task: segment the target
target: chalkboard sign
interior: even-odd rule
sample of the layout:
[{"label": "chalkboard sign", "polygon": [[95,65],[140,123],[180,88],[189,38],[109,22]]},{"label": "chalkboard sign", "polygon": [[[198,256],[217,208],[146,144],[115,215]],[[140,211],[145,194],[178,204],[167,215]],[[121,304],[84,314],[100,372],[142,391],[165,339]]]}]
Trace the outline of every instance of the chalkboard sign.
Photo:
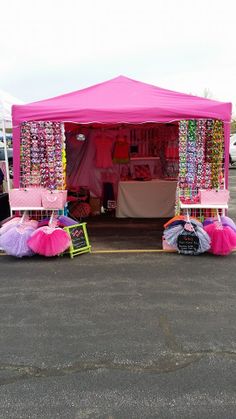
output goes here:
[{"label": "chalkboard sign", "polygon": [[199,239],[194,231],[193,232],[187,231],[184,230],[178,237],[177,240],[177,246],[180,254],[193,255],[198,253],[199,247]]},{"label": "chalkboard sign", "polygon": [[88,252],[92,251],[91,250],[91,246],[90,246],[86,227],[86,223],[79,223],[81,224],[76,224],[71,226],[65,227],[64,226],[64,230],[66,230],[70,236],[71,240],[71,245],[69,249],[69,252],[72,259],[75,255],[76,255]]}]

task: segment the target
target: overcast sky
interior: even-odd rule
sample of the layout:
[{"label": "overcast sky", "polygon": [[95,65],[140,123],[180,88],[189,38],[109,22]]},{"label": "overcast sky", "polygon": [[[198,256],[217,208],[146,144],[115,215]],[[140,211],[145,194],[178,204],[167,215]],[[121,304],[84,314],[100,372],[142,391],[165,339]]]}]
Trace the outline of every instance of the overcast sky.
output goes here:
[{"label": "overcast sky", "polygon": [[25,102],[30,102],[59,95],[98,83],[122,74],[135,79],[173,90],[202,96],[207,88],[213,99],[232,102],[236,114],[236,25],[235,0],[119,0],[1,0],[0,74],[0,89],[7,91]]}]

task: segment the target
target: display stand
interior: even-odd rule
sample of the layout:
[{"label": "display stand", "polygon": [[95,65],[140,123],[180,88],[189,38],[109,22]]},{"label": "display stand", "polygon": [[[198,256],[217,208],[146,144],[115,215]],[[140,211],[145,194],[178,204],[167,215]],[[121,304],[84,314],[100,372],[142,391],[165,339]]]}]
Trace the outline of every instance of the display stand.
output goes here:
[{"label": "display stand", "polygon": [[4,147],[5,163],[6,173],[6,177],[7,191],[6,191],[8,194],[10,187],[10,177],[9,170],[8,155],[7,148],[6,131],[5,120],[3,117],[2,124],[3,139]]},{"label": "display stand", "polygon": [[11,217],[13,216],[13,212],[22,211],[43,211],[47,212],[56,211],[61,211],[57,209],[48,209],[47,207],[47,209],[43,207],[10,207],[10,213]]},{"label": "display stand", "polygon": [[195,204],[185,204],[181,202],[180,203],[180,208],[183,209],[218,209],[222,209],[222,212],[224,216],[225,214],[225,210],[229,209],[227,204],[199,204],[201,203]]},{"label": "display stand", "polygon": [[14,211],[23,211],[27,210],[32,211],[57,211],[58,209],[49,208],[39,207],[11,207],[11,210]]}]

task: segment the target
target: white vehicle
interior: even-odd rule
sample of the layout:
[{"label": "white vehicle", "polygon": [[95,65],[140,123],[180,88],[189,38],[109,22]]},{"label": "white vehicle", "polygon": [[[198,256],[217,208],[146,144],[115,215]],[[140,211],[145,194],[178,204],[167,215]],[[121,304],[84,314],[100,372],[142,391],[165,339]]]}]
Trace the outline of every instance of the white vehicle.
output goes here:
[{"label": "white vehicle", "polygon": [[230,136],[230,144],[229,157],[229,161],[231,165],[235,164],[236,162],[236,134],[234,134]]},{"label": "white vehicle", "polygon": [[[0,161],[2,160],[6,160],[5,159],[4,144],[0,139]],[[12,159],[13,157],[13,149],[8,147],[7,148],[8,159]]]}]

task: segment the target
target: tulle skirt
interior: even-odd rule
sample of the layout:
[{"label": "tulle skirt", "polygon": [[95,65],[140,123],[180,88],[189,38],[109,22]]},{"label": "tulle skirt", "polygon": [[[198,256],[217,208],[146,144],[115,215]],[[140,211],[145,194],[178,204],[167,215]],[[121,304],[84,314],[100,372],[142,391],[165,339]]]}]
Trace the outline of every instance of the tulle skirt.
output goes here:
[{"label": "tulle skirt", "polygon": [[231,227],[227,226],[218,225],[215,221],[214,223],[206,225],[203,229],[207,232],[211,239],[211,245],[210,252],[217,255],[226,255],[231,254],[232,250],[236,248],[236,234],[232,229]]},{"label": "tulle skirt", "polygon": [[[184,230],[184,226],[180,224],[179,225],[175,225],[166,229],[165,229],[163,234],[168,244],[176,249],[177,249],[177,245],[178,237],[183,231]],[[211,240],[209,236],[205,230],[201,227],[199,226],[195,226],[195,232],[197,236],[199,239],[199,247],[196,253],[197,254],[203,253],[209,250],[211,246]]]},{"label": "tulle skirt", "polygon": [[36,253],[45,256],[49,257],[58,255],[58,254],[62,253],[69,247],[71,242],[69,234],[66,231],[59,228],[53,228],[46,226],[37,229],[28,240],[28,246]]},{"label": "tulle skirt", "polygon": [[4,233],[0,238],[0,247],[9,255],[15,256],[20,258],[24,256],[31,256],[35,253],[29,247],[27,243],[29,238],[35,230],[33,227],[14,226]]}]

